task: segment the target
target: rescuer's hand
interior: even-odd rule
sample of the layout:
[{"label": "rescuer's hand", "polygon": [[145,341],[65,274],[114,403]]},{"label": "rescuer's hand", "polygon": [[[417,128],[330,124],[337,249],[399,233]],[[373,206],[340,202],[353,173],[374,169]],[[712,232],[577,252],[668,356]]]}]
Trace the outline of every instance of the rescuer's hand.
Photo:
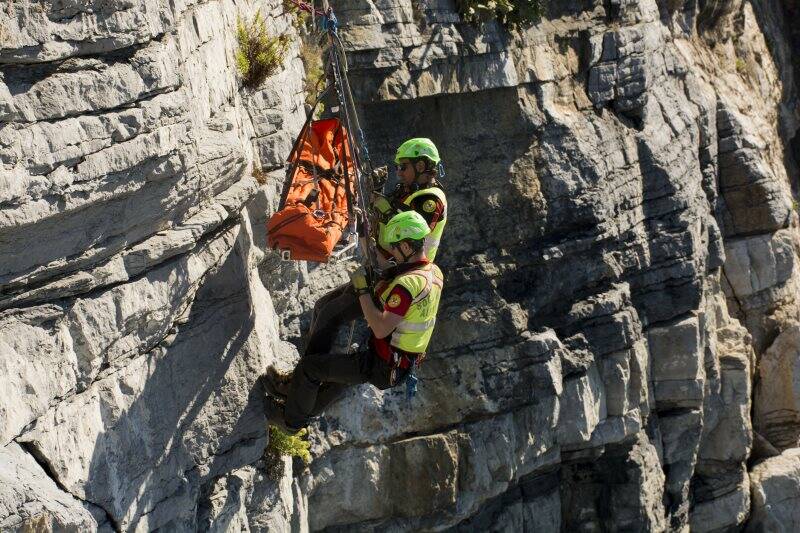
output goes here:
[{"label": "rescuer's hand", "polygon": [[382,189],[387,179],[388,175],[388,166],[383,166],[374,169],[371,173],[371,177],[373,182],[373,189]]},{"label": "rescuer's hand", "polygon": [[363,266],[362,266],[357,269],[349,274],[352,285],[357,295],[361,296],[360,295],[369,293],[366,270]]},{"label": "rescuer's hand", "polygon": [[373,192],[373,207],[382,219],[387,218],[391,214],[392,210],[391,204],[385,196]]}]

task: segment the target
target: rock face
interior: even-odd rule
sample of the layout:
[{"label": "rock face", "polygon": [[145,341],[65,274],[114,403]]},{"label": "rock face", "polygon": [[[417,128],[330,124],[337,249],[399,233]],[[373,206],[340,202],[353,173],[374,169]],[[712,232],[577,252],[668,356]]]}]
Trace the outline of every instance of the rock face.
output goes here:
[{"label": "rock face", "polygon": [[763,356],[759,364],[758,384],[754,401],[755,406],[754,421],[756,430],[768,439],[773,446],[782,449],[800,447],[800,327],[793,326],[780,334]]},{"label": "rock face", "polygon": [[[267,170],[277,167],[302,119],[302,69],[295,46],[280,72],[256,93],[240,91],[233,57],[236,17],[249,18],[259,6],[232,2],[143,2],[11,2],[3,8],[0,81],[0,248],[0,343],[2,354],[0,432],[5,455],[1,501],[3,529],[51,529],[197,530],[199,500],[222,476],[260,460],[266,440],[264,416],[253,390],[258,374],[282,351],[270,298],[255,268],[263,258],[261,222],[267,205],[275,202],[276,179],[261,188],[249,175],[254,162]],[[269,18],[272,31],[287,31],[288,17]]]},{"label": "rock face", "polygon": [[752,517],[748,525],[748,531],[796,531],[800,526],[800,506],[798,502],[800,498],[800,449],[795,448],[784,452],[779,456],[769,459],[755,467],[751,473],[753,502]]},{"label": "rock face", "polygon": [[[311,426],[313,462],[308,466],[262,456],[267,439],[256,378],[270,365],[289,367],[317,296],[345,281],[346,264],[285,263],[265,247],[263,223],[278,203],[283,162],[304,117],[301,43],[278,2],[141,0],[38,3],[14,0],[0,10],[0,456],[0,530],[233,531],[377,530],[550,531],[566,530],[721,531],[795,524],[794,506],[780,494],[800,494],[795,462],[799,423],[798,214],[791,192],[798,175],[797,33],[785,15],[798,12],[792,1],[550,3],[541,22],[512,33],[494,24],[467,26],[448,2],[335,2],[372,158],[389,161],[397,144],[411,135],[434,138],[445,160],[450,219],[438,260],[447,278],[437,329],[412,404],[401,390],[351,389]],[[254,92],[242,88],[235,68],[236,23],[262,10],[271,33],[295,36],[279,70]],[[266,184],[251,178],[253,167],[267,171]],[[748,462],[787,450],[748,471]]]}]

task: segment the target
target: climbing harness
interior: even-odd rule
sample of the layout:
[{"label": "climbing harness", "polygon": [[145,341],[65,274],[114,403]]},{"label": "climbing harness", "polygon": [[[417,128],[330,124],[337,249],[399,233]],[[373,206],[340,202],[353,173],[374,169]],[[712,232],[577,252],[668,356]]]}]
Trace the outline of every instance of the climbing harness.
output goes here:
[{"label": "climbing harness", "polygon": [[[321,9],[301,0],[287,0],[293,5],[315,17],[315,26],[326,33],[329,43],[325,73],[318,83],[326,80],[327,84],[317,95],[303,127],[290,154],[286,182],[278,211],[271,217],[267,225],[269,246],[280,251],[282,259],[324,262],[352,257],[360,247],[359,234],[367,237],[372,234],[368,205],[372,192],[372,166],[348,78],[347,60],[344,47],[338,32],[338,20],[331,8]],[[332,106],[327,110],[335,117],[319,120],[312,119],[322,100],[334,95],[338,106]],[[376,250],[370,245],[360,251],[371,277],[377,274]]]}]

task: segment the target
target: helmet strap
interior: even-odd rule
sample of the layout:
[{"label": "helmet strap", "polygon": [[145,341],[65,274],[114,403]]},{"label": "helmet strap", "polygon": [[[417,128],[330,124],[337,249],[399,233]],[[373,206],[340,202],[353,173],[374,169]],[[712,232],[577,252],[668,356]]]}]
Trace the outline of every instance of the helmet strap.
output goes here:
[{"label": "helmet strap", "polygon": [[398,251],[403,258],[403,261],[406,262],[414,255],[413,251],[412,254],[408,255],[404,252],[400,245],[400,241],[393,246],[398,250]]},{"label": "helmet strap", "polygon": [[425,174],[425,169],[421,172],[417,170],[417,163],[422,160],[420,159],[416,159],[413,163],[412,167],[414,171],[414,184],[417,185],[417,190],[419,187],[419,177]]},{"label": "helmet strap", "polygon": [[[436,179],[436,175],[438,172],[437,168],[431,169],[427,168],[421,172],[416,171],[418,170],[414,166],[415,177],[414,182],[412,186],[412,192],[416,191],[420,189],[429,186]],[[424,183],[420,182],[420,177],[428,177]]]}]

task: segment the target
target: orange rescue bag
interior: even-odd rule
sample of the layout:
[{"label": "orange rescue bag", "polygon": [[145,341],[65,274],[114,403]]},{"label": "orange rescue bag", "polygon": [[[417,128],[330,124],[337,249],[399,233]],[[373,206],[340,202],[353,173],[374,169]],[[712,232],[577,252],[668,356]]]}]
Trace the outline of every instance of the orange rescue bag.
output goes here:
[{"label": "orange rescue bag", "polygon": [[338,118],[306,122],[289,158],[288,181],[280,208],[267,222],[268,246],[289,254],[290,259],[327,262],[350,219],[348,198],[352,198],[354,173],[354,167],[346,132]]}]

